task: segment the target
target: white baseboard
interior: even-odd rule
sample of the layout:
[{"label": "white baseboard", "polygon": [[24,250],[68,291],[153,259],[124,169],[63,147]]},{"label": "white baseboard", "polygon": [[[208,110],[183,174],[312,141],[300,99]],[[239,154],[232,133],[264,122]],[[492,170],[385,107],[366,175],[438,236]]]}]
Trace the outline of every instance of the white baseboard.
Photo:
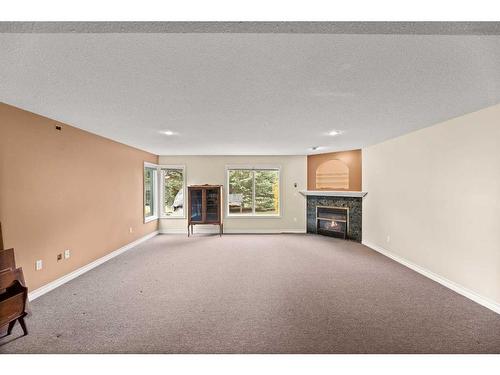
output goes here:
[{"label": "white baseboard", "polygon": [[[294,234],[301,234],[306,233],[306,230],[296,229],[224,229],[224,234]],[[219,234],[219,227],[194,227],[194,234]],[[160,230],[160,234],[183,234],[187,235],[187,229],[171,228],[165,228]]]},{"label": "white baseboard", "polygon": [[362,244],[388,257],[405,266],[458,293],[483,306],[499,314],[500,314],[500,304],[475,292],[470,290],[463,286],[452,281],[416,264],[397,255],[379,246],[362,240]]},{"label": "white baseboard", "polygon": [[228,234],[302,234],[306,233],[306,230],[296,229],[254,229],[256,230],[248,229],[228,229],[223,231]]},{"label": "white baseboard", "polygon": [[158,230],[153,232],[130,243],[90,263],[43,286],[29,293],[28,294],[28,299],[31,301],[66,283],[71,280],[85,273],[107,261],[133,248],[143,242],[159,234]]}]

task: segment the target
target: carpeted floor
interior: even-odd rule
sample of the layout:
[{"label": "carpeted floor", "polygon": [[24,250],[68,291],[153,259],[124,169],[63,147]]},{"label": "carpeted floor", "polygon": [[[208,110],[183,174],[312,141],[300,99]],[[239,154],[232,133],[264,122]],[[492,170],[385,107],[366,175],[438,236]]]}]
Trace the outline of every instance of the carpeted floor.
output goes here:
[{"label": "carpeted floor", "polygon": [[500,353],[500,316],[360,244],[314,235],[244,235],[206,236],[160,235],[32,302],[33,315],[26,321],[31,334],[25,337],[17,323],[12,336],[0,338],[0,352],[7,353]]}]

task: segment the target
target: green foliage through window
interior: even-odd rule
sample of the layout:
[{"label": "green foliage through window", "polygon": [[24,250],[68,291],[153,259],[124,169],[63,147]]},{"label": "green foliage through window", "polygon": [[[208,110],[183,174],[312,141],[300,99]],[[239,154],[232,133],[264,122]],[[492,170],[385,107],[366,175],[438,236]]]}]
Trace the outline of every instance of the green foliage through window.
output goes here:
[{"label": "green foliage through window", "polygon": [[164,214],[167,216],[184,216],[184,173],[183,169],[175,168],[162,168],[163,188],[163,201],[162,199]]},{"label": "green foliage through window", "polygon": [[229,175],[229,192],[228,197],[229,213],[237,215],[279,215],[279,170],[262,170],[232,169],[228,171]]}]

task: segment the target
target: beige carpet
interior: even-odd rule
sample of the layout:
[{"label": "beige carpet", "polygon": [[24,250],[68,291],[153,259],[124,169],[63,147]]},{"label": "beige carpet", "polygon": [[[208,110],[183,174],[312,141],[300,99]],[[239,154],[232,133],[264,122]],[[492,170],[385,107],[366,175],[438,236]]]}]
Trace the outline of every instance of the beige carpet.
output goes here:
[{"label": "beige carpet", "polygon": [[26,321],[31,334],[21,338],[21,329],[17,324],[12,336],[0,339],[0,352],[5,353],[500,353],[500,316],[360,244],[314,235],[247,235],[203,236],[161,235],[39,298],[32,303],[33,315]]}]

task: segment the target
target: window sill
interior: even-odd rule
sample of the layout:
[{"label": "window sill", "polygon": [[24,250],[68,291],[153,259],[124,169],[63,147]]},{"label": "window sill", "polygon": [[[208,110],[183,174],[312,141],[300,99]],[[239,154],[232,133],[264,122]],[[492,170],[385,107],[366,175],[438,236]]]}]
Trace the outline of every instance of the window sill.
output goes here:
[{"label": "window sill", "polygon": [[160,219],[186,219],[186,216],[184,215],[182,216],[160,216]]},{"label": "window sill", "polygon": [[144,218],[144,223],[147,223],[158,219],[158,216],[152,216]]},{"label": "window sill", "polygon": [[278,219],[282,217],[282,215],[247,215],[229,214],[231,215],[226,215],[226,219],[236,218],[240,218],[259,219]]}]

